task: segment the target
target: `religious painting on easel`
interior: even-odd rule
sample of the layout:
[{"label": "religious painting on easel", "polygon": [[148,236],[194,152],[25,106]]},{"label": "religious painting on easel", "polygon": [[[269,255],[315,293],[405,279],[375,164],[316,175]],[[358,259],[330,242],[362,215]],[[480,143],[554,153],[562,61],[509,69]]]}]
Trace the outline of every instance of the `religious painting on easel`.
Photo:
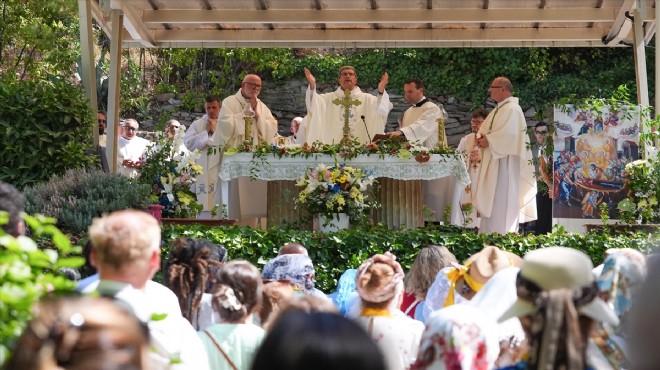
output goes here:
[{"label": "religious painting on easel", "polygon": [[640,158],[639,139],[639,112],[626,107],[611,108],[607,106],[599,109],[577,108],[571,105],[555,107],[554,114],[555,127],[553,175],[553,218],[572,218],[599,219],[601,204],[607,204],[609,211],[609,217],[613,219],[618,218],[617,204],[626,197],[627,188],[624,182],[625,165]]}]

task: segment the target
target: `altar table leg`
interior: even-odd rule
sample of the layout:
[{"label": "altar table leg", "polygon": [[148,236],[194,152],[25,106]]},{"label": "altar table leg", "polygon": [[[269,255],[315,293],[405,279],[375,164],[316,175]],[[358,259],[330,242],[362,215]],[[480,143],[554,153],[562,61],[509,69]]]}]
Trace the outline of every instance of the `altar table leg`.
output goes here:
[{"label": "altar table leg", "polygon": [[[306,214],[305,210],[295,208],[295,201],[300,191],[299,187],[295,186],[296,181],[290,180],[284,180],[280,181],[267,181],[267,217],[268,227],[282,226],[286,223],[299,223],[305,218]],[[300,230],[313,230],[311,221],[301,225]]]},{"label": "altar table leg", "polygon": [[378,199],[381,204],[380,208],[375,210],[374,215],[375,221],[382,223],[390,228],[415,228],[423,226],[422,199],[423,199],[422,180],[397,180],[389,178],[379,178],[378,181],[380,188],[378,192]]}]

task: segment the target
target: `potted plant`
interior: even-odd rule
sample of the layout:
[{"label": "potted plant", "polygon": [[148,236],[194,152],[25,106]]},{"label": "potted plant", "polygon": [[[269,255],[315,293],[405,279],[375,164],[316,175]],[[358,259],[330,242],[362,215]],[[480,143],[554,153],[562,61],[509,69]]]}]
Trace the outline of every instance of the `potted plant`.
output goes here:
[{"label": "potted plant", "polygon": [[185,131],[180,128],[172,138],[163,133],[159,133],[154,145],[149,148],[146,153],[146,158],[140,170],[139,182],[151,186],[151,200],[155,203],[163,206],[162,218],[194,218],[202,211],[202,206],[197,200],[196,194],[190,188],[195,182],[197,176],[202,174],[202,167],[194,161],[200,156],[198,151],[188,152],[183,145],[183,138]]},{"label": "potted plant", "polygon": [[296,201],[297,206],[302,204],[312,216],[319,216],[319,224],[322,231],[335,231],[342,228],[347,228],[351,224],[363,223],[367,217],[365,211],[376,205],[373,189],[375,182],[374,178],[365,174],[361,169],[342,165],[337,165],[329,167],[320,162],[315,168],[311,168],[297,181],[296,186],[302,188]]}]

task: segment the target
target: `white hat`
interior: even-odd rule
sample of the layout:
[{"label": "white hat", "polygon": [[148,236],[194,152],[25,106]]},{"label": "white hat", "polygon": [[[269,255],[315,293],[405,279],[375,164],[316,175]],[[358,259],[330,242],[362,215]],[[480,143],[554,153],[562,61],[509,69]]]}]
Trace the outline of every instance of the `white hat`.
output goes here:
[{"label": "white hat", "polygon": [[[592,274],[593,264],[587,255],[577,250],[563,247],[551,247],[534,250],[525,255],[518,279],[523,279],[534,284],[543,291],[562,289],[577,290],[594,284],[594,278]],[[615,314],[602,299],[595,297],[592,301],[577,308],[579,312],[597,321],[616,325],[620,322]],[[510,318],[530,315],[538,309],[533,302],[520,298],[497,320],[502,322]]]}]

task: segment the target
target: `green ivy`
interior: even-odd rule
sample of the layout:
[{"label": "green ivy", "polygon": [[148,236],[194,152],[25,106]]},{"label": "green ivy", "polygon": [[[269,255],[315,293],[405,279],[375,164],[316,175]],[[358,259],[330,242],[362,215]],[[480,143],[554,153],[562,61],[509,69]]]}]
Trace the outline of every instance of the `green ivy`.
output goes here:
[{"label": "green ivy", "polygon": [[479,235],[461,228],[452,226],[399,230],[390,230],[383,226],[363,229],[347,230],[326,234],[318,232],[302,231],[295,227],[275,228],[263,230],[235,226],[229,227],[213,228],[204,226],[168,226],[163,228],[163,260],[166,260],[172,240],[178,237],[201,238],[208,239],[225,247],[230,259],[246,259],[261,268],[270,259],[276,256],[280,247],[286,242],[296,242],[306,246],[315,265],[317,287],[328,294],[335,289],[339,277],[347,268],[356,268],[366,259],[374,254],[389,251],[396,255],[404,270],[408,269],[416,257],[421,246],[428,243],[446,246],[456,256],[459,261],[463,261],[486,245],[494,245],[522,256],[529,251],[539,248],[551,246],[564,246],[580,250],[588,254],[596,265],[602,262],[606,250],[610,248],[633,248],[645,251],[657,245],[658,238],[649,234],[642,234],[597,232],[584,235],[569,233],[561,228],[546,236],[523,236],[512,234],[502,236],[488,235]]}]

